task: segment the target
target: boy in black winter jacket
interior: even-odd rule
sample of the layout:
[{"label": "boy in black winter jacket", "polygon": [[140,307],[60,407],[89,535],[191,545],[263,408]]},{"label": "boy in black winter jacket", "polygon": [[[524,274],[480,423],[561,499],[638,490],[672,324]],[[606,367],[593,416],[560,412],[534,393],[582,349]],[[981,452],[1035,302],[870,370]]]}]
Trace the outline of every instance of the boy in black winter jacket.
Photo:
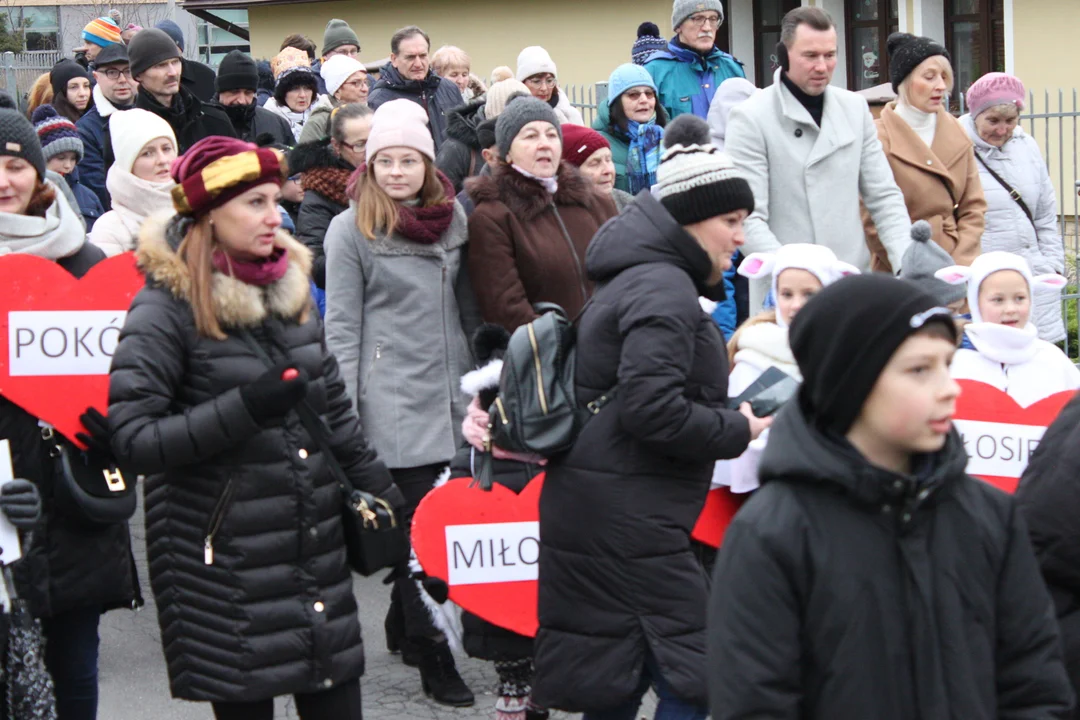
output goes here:
[{"label": "boy in black winter jacket", "polygon": [[713,720],[737,718],[840,718],[886,720],[975,720],[1068,718],[1074,697],[1065,674],[1054,613],[1014,499],[964,473],[968,456],[950,421],[960,389],[948,374],[958,335],[948,313],[914,285],[885,275],[849,277],[825,289],[808,303],[791,325],[791,346],[804,378],[798,397],[777,415],[760,468],[761,487],[732,521],[717,561],[709,610],[709,691]]}]

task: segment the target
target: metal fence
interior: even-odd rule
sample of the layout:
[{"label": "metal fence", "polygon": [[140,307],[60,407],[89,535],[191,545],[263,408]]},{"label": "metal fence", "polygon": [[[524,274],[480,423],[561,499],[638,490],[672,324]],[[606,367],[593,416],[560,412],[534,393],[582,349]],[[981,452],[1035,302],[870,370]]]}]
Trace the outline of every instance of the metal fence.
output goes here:
[{"label": "metal fence", "polygon": [[591,127],[598,111],[599,104],[606,101],[607,95],[607,82],[599,82],[592,85],[576,85],[560,86],[560,91],[566,93],[571,105],[578,109],[583,115],[585,127]]},{"label": "metal fence", "polygon": [[25,110],[27,96],[35,80],[42,74],[49,71],[62,57],[60,51],[49,50],[45,51],[5,52],[0,57],[0,79],[1,89],[12,97],[21,109]]}]

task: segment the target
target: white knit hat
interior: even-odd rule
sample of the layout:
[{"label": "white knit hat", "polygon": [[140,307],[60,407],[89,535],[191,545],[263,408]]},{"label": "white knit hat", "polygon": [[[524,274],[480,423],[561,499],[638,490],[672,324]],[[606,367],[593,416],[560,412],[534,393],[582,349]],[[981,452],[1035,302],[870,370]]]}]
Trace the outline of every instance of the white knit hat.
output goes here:
[{"label": "white knit hat", "polygon": [[955,265],[938,270],[934,275],[939,279],[952,285],[967,284],[967,298],[973,323],[984,323],[978,304],[979,290],[985,279],[995,272],[1010,270],[1017,272],[1023,276],[1028,285],[1030,293],[1034,294],[1036,286],[1061,289],[1067,285],[1067,278],[1054,273],[1044,274],[1033,277],[1030,267],[1025,259],[1018,255],[1002,251],[992,251],[978,256],[970,267]]},{"label": "white knit hat", "polygon": [[[773,297],[778,298],[777,280],[783,271],[790,269],[800,269],[812,273],[824,287],[848,275],[860,274],[859,269],[838,259],[833,251],[826,246],[802,243],[796,243],[783,246],[775,252],[757,252],[749,254],[739,266],[738,274],[751,279],[758,279],[771,275]],[[787,325],[778,313],[776,323],[782,327]]]},{"label": "white knit hat", "polygon": [[517,80],[523,82],[528,78],[541,73],[549,73],[557,78],[557,71],[556,66],[549,53],[541,46],[530,46],[521,51],[517,60],[517,71],[516,76]]},{"label": "white knit hat", "polygon": [[321,67],[320,74],[324,81],[329,94],[333,96],[352,75],[360,71],[365,71],[365,67],[360,62],[353,58],[345,55],[335,55],[324,61]]},{"label": "white knit hat", "polygon": [[489,120],[496,118],[503,112],[510,97],[515,94],[520,94],[526,96],[532,96],[529,88],[520,81],[512,78],[493,83],[487,90],[484,117]]},{"label": "white knit hat", "polygon": [[393,147],[404,147],[416,150],[435,161],[434,141],[428,126],[429,120],[427,114],[420,105],[410,100],[398,99],[381,104],[373,115],[371,128],[366,146],[366,161],[370,162],[379,151]]},{"label": "white knit hat", "polygon": [[109,131],[116,165],[130,173],[134,163],[144,146],[151,141],[163,137],[169,139],[178,151],[178,146],[173,129],[166,121],[156,114],[139,108],[115,112],[109,118]]}]

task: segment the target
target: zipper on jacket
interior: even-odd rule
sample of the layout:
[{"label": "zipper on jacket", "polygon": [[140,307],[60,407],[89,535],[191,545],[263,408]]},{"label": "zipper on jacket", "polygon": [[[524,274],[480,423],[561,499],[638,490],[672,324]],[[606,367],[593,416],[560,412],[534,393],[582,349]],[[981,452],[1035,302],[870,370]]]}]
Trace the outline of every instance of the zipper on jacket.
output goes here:
[{"label": "zipper on jacket", "polygon": [[213,511],[204,543],[204,564],[213,566],[214,558],[213,540],[220,528],[232,499],[234,483],[230,477]]},{"label": "zipper on jacket", "polygon": [[[503,404],[502,398],[497,396],[495,401],[495,405],[503,425],[508,427],[510,423]],[[489,427],[490,430],[490,424]]]},{"label": "zipper on jacket", "polygon": [[361,396],[366,396],[367,389],[374,371],[376,367],[377,361],[381,359],[381,342],[377,342],[376,345],[373,361],[365,377],[363,387],[361,390]]},{"label": "zipper on jacket", "polygon": [[537,383],[538,398],[544,415],[548,415],[548,406],[544,386],[544,379],[542,373],[542,366],[538,348],[538,343],[536,337],[533,323],[530,322],[526,327],[532,349]]},{"label": "zipper on jacket", "polygon": [[556,218],[568,247],[576,269],[583,303],[588,301],[588,297],[582,265],[573,242],[569,234],[553,200],[551,200],[549,206]]}]

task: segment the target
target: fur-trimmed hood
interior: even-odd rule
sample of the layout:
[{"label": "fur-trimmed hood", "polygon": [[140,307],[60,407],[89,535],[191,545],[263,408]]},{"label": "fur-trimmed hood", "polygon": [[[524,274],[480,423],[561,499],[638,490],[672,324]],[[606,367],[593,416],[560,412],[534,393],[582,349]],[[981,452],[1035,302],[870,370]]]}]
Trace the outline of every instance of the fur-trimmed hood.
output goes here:
[{"label": "fur-trimmed hood", "polygon": [[[506,205],[512,214],[526,221],[532,220],[543,212],[548,205],[549,195],[540,183],[524,176],[504,163],[492,168],[491,176],[477,176],[466,180],[465,188],[469,196],[477,206],[486,202],[500,202]],[[557,173],[558,187],[554,197],[557,206],[575,205],[587,207],[590,199],[597,191],[590,181],[581,175],[577,169],[566,162],[561,162]]]},{"label": "fur-trimmed hood", "polygon": [[485,99],[474,100],[446,112],[447,123],[446,134],[448,138],[456,140],[477,151],[481,150],[476,130],[478,125],[486,119],[483,110],[486,103]]},{"label": "fur-trimmed hood", "polygon": [[290,174],[303,173],[316,168],[339,168],[351,171],[355,169],[351,164],[337,155],[332,149],[330,138],[325,138],[316,142],[304,143],[297,145],[288,152],[288,166]]},{"label": "fur-trimmed hood", "polygon": [[[282,279],[265,287],[249,285],[233,277],[214,271],[212,296],[215,316],[223,328],[242,328],[260,326],[270,314],[286,320],[295,320],[311,304],[310,277],[312,261],[310,251],[287,233],[279,230],[275,240],[277,246],[285,249],[289,259],[289,268]],[[180,300],[191,302],[191,276],[186,266],[176,254],[174,244],[169,238],[173,213],[167,211],[150,216],[144,224],[139,236],[136,252],[138,266],[145,275],[149,285],[161,287]]]}]

